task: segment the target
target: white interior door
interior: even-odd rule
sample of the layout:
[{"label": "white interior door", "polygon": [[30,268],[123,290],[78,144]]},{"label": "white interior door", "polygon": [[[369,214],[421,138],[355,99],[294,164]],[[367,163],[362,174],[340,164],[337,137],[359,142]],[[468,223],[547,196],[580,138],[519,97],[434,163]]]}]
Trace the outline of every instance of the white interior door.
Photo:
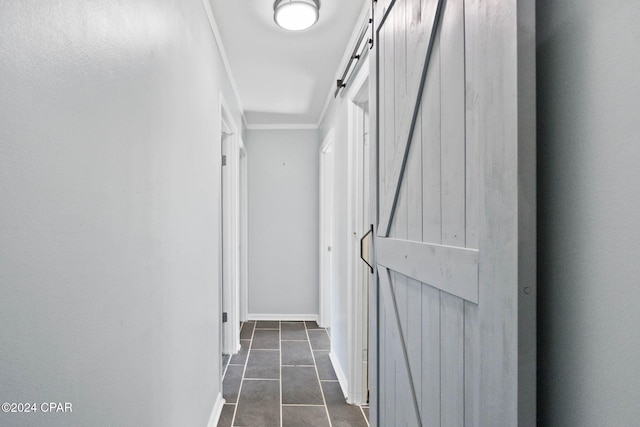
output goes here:
[{"label": "white interior door", "polygon": [[[367,229],[373,221],[370,208],[370,159],[370,136],[369,101],[363,108],[363,150],[360,156],[362,163],[361,177],[362,181],[362,192],[363,196],[362,203],[362,222],[363,230]],[[363,384],[361,388],[363,393],[365,402],[369,404],[369,356],[370,350],[369,333],[369,318],[370,312],[369,305],[370,297],[369,293],[370,285],[370,274],[369,267],[361,264],[362,290],[361,298],[363,310],[361,316],[361,322],[364,326],[363,335]]]},{"label": "white interior door", "polygon": [[533,0],[378,0],[374,7],[374,52],[371,63],[375,68],[373,126],[375,146],[372,195],[378,199],[374,249],[377,272],[372,289],[373,370],[372,424],[382,426],[418,425],[497,426],[536,426],[535,362],[536,358],[535,323],[535,4]]},{"label": "white interior door", "polygon": [[234,291],[233,287],[232,266],[232,210],[231,177],[229,165],[231,134],[224,132],[221,138],[221,154],[222,158],[221,179],[221,199],[222,203],[221,210],[221,268],[222,306],[223,317],[222,332],[222,346],[223,354],[233,354],[231,322],[229,322],[229,315],[233,310],[233,295]]},{"label": "white interior door", "polygon": [[240,265],[241,255],[240,250],[241,244],[240,227],[241,223],[240,194],[240,139],[234,122],[229,114],[224,99],[221,94],[221,156],[222,160],[221,171],[221,218],[220,231],[221,239],[220,254],[221,276],[221,295],[223,319],[222,326],[222,354],[236,354],[240,349],[239,327],[240,317]]},{"label": "white interior door", "polygon": [[320,234],[319,238],[320,242],[320,273],[319,318],[318,322],[321,327],[330,327],[331,321],[331,291],[333,271],[333,255],[332,251],[333,239],[333,226],[334,164],[333,141],[333,132],[330,132],[321,146],[320,151]]}]

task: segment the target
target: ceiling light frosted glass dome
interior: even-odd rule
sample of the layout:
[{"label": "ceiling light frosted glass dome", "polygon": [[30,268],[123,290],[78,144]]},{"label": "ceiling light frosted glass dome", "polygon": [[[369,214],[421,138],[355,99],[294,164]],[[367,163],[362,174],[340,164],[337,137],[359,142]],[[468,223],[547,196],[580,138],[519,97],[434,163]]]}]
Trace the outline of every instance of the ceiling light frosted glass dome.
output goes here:
[{"label": "ceiling light frosted glass dome", "polygon": [[319,4],[318,0],[276,0],[274,6],[274,20],[279,26],[285,29],[295,31],[307,29],[312,26],[317,22],[319,15]]}]

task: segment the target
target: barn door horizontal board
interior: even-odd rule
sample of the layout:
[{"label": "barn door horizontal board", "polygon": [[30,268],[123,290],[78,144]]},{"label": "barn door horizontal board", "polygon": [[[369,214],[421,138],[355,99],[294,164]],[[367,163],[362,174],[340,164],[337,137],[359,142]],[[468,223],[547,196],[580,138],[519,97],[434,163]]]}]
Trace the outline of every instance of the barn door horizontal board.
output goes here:
[{"label": "barn door horizontal board", "polygon": [[478,303],[478,250],[405,240],[397,238],[378,238],[376,247],[379,264],[394,271],[398,271],[413,279],[423,282],[473,303]]}]

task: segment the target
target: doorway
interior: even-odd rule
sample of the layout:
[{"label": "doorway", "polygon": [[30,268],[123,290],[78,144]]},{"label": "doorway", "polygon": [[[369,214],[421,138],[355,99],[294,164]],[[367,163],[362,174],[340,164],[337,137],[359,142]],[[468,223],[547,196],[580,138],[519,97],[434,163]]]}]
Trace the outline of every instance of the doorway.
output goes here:
[{"label": "doorway", "polygon": [[239,311],[240,322],[246,322],[248,319],[248,215],[247,166],[247,151],[242,139],[239,139],[239,169],[238,173],[239,185],[239,263],[239,298],[240,302]]},{"label": "doorway", "polygon": [[347,94],[348,112],[348,212],[350,236],[348,243],[348,272],[350,286],[348,296],[348,383],[347,398],[349,403],[363,405],[368,404],[369,376],[368,362],[369,346],[369,297],[370,269],[360,258],[362,248],[361,240],[368,232],[372,223],[370,216],[369,195],[370,180],[369,125],[369,75],[367,66],[363,66],[357,73]]},{"label": "doorway", "polygon": [[321,145],[320,150],[320,232],[319,240],[320,242],[320,276],[319,315],[318,324],[322,327],[326,328],[330,327],[331,321],[331,290],[333,274],[333,258],[332,254],[333,238],[333,220],[334,174],[333,131],[330,131]]},{"label": "doorway", "polygon": [[[241,143],[236,126],[222,95],[220,95],[221,162],[220,177],[220,250],[219,260],[220,264],[221,310],[222,315],[221,324],[221,346],[223,355],[232,355],[240,351],[240,296],[241,266],[244,262],[241,249],[242,222],[240,172]],[[245,202],[242,207],[247,207]]]}]

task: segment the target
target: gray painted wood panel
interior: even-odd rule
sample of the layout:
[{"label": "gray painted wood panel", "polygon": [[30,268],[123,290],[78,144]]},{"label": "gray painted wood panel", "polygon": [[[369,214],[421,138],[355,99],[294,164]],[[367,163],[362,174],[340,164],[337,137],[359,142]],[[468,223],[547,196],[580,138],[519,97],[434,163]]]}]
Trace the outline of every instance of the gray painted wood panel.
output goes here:
[{"label": "gray painted wood panel", "polygon": [[408,363],[415,388],[415,399],[419,409],[421,409],[422,395],[422,347],[421,343],[422,335],[422,325],[420,322],[422,315],[422,284],[412,279],[407,279],[407,315],[408,319],[405,337]]},{"label": "gray painted wood panel", "polygon": [[[399,141],[406,137],[400,133],[410,126],[404,123],[407,121],[406,106],[408,104],[407,83],[407,39],[406,10],[407,0],[396,0],[389,18],[394,20],[394,91],[395,131],[392,143],[387,144],[391,152],[390,158],[396,158]],[[407,277],[394,271],[392,275],[392,285],[395,295],[395,306],[402,336],[406,343],[407,335],[408,307]],[[405,181],[400,183],[398,191],[395,220],[391,223],[393,235],[400,239],[407,240],[408,216],[408,208],[407,189],[408,183]]]},{"label": "gray painted wood panel", "polygon": [[537,324],[535,314],[537,310],[537,265],[535,261],[537,252],[537,237],[536,228],[537,220],[536,155],[537,151],[536,142],[536,71],[536,5],[534,1],[520,1],[517,7],[517,43],[518,47],[517,62],[518,73],[517,77],[518,145],[518,187],[518,286],[519,291],[518,302],[519,323],[518,321],[518,424],[524,424],[536,418],[537,399],[536,384],[537,355],[535,350],[537,342]]},{"label": "gray painted wood panel", "polygon": [[421,319],[422,333],[422,381],[421,385],[422,393],[421,407],[423,426],[436,426],[440,424],[441,412],[441,359],[440,348],[441,336],[440,332],[441,328],[441,291],[423,284],[422,289],[422,315]]},{"label": "gray painted wood panel", "polygon": [[387,342],[390,348],[386,350],[386,362],[389,367],[394,366],[395,370],[393,377],[395,382],[392,388],[394,396],[389,398],[395,401],[395,409],[389,410],[387,419],[394,422],[388,425],[405,426],[421,425],[419,405],[416,396],[415,382],[420,379],[411,370],[408,358],[407,343],[403,332],[400,326],[399,311],[395,292],[398,288],[392,285],[390,271],[381,268],[380,275],[380,288],[387,311],[395,314],[395,322],[389,318],[385,331]]},{"label": "gray painted wood panel", "polygon": [[441,91],[441,127],[442,149],[441,157],[442,183],[442,243],[457,246],[465,246],[465,106],[465,62],[464,39],[464,9],[463,0],[447,0],[443,13],[440,31]]},{"label": "gray painted wood panel", "polygon": [[[413,63],[422,71],[407,73],[413,76],[420,75],[420,80],[417,85],[418,91],[407,98],[411,106],[406,108],[406,113],[412,119],[399,122],[399,114],[395,115],[394,125],[397,127],[403,125],[395,131],[399,139],[396,143],[384,138],[381,147],[395,147],[394,154],[385,154],[394,158],[390,161],[388,157],[384,162],[391,167],[386,172],[386,181],[380,188],[380,218],[377,235],[388,236],[400,186],[400,181],[404,172],[408,150],[411,140],[411,135],[421,101],[423,88],[430,56],[434,40],[434,33],[437,26],[437,21],[444,0],[437,0],[437,7],[428,9],[433,11],[433,16],[425,16],[424,23],[427,27],[427,31],[430,35],[427,43],[420,45],[425,48],[425,52],[413,52],[417,57],[422,59]],[[384,23],[383,27],[396,24],[393,19],[396,2],[392,4],[392,9],[388,14],[389,18]],[[385,105],[394,98],[385,98],[385,102],[379,105]],[[389,57],[385,56],[385,61],[389,61]],[[390,76],[386,72],[386,79]],[[385,43],[385,48],[389,47]],[[405,113],[404,109],[400,112]],[[411,0],[416,2],[419,0]]]},{"label": "gray painted wood panel", "polygon": [[[479,114],[465,114],[466,138],[466,216],[465,220],[466,228],[466,247],[479,249],[480,203],[483,189],[480,185],[483,165],[480,159],[480,143],[478,135]],[[480,366],[481,346],[479,330],[480,320],[479,306],[465,301],[465,358],[464,362],[465,382],[465,426],[480,427],[480,410]],[[477,41],[468,39],[473,33],[469,30],[465,19],[465,80],[468,86],[465,101],[467,111],[480,107],[474,101],[475,92],[469,89],[474,87],[468,83],[474,80],[476,72],[475,65],[486,59],[477,56],[477,51],[471,47]],[[465,8],[465,18],[469,10]]]},{"label": "gray painted wood panel", "polygon": [[[370,130],[369,159],[369,182],[365,185],[369,186],[369,212],[374,229],[378,222],[378,198],[379,152],[379,130],[382,125],[377,106],[378,93],[379,67],[375,66],[378,62],[380,49],[376,47],[369,52],[370,69],[369,78],[369,98],[370,102],[369,117]],[[379,418],[380,394],[379,345],[379,338],[378,333],[380,329],[378,301],[379,296],[378,287],[379,281],[375,271],[369,278],[369,375],[369,402],[370,406],[369,417],[370,425],[376,426],[380,425]],[[378,1],[372,5],[372,19],[376,19]],[[375,248],[371,253],[375,260]],[[379,39],[373,41],[379,44]]]},{"label": "gray painted wood panel", "polygon": [[[420,110],[416,122],[406,168],[407,208],[407,239],[413,241],[421,241],[423,224],[422,213],[422,140],[421,124],[422,116]],[[423,326],[421,322],[422,314],[422,283],[407,277],[407,298],[408,302],[407,313],[408,318],[406,335],[407,355],[415,387],[416,401],[420,410],[421,417],[425,418],[422,409],[422,330]],[[411,29],[411,19],[415,16],[411,7],[407,7],[408,25]]]},{"label": "gray painted wood panel", "polygon": [[396,0],[390,13],[389,20],[393,20],[394,56],[394,93],[393,102],[395,114],[395,132],[393,140],[393,144],[389,145],[392,149],[395,156],[397,146],[400,140],[406,138],[405,134],[410,126],[410,111],[408,111],[407,74],[407,39],[406,10],[407,0]]},{"label": "gray painted wood panel", "polygon": [[441,243],[442,231],[441,186],[441,133],[440,129],[441,117],[440,43],[439,45],[440,32],[435,33],[435,40],[430,61],[430,68],[426,76],[425,87],[423,93],[421,113],[422,137],[422,177],[423,199],[422,211],[423,219],[423,242]]},{"label": "gray painted wood panel", "polygon": [[[480,148],[482,169],[479,182],[485,193],[480,202],[480,275],[479,340],[483,351],[487,342],[493,345],[480,353],[479,370],[479,425],[534,425],[535,410],[518,414],[523,404],[529,408],[535,400],[535,382],[521,380],[521,375],[534,372],[536,366],[519,366],[518,354],[523,351],[535,355],[535,341],[522,342],[523,335],[519,328],[523,324],[535,324],[534,298],[524,292],[524,287],[534,277],[535,253],[527,252],[528,258],[522,257],[521,251],[531,248],[535,241],[535,227],[529,223],[523,229],[521,221],[531,214],[534,204],[526,213],[518,211],[519,196],[532,193],[536,181],[528,168],[520,168],[519,152],[526,150],[532,157],[535,144],[534,133],[521,139],[518,132],[521,113],[527,115],[527,110],[519,109],[519,78],[535,79],[535,69],[518,69],[518,57],[535,55],[533,44],[520,45],[518,29],[524,26],[531,27],[534,17],[531,1],[490,1],[468,0],[466,9],[468,52],[467,59],[470,75],[467,82],[467,89],[473,96],[473,103],[467,107],[467,115],[471,115]],[[520,299],[532,301],[529,309],[521,310]],[[524,265],[529,277],[525,280],[519,273]],[[529,13],[522,15],[518,11],[525,7]],[[525,394],[529,400],[525,402],[520,401]],[[502,411],[490,410],[501,405]],[[524,121],[536,120],[530,116]],[[535,102],[530,97],[526,102]]]},{"label": "gray painted wood panel", "polygon": [[480,427],[479,415],[480,375],[480,365],[479,365],[481,346],[479,331],[479,305],[465,301],[464,304],[464,328],[465,332],[464,343],[464,382],[465,386],[464,395],[464,408],[465,426],[470,427]]},{"label": "gray painted wood panel", "polygon": [[[441,134],[440,130],[441,112],[440,48],[439,44],[440,32],[436,31],[435,38],[421,101],[422,161],[422,208],[423,232],[422,239],[415,240],[424,242],[441,243],[442,227],[441,194]],[[421,324],[422,332],[422,377],[421,390],[422,394],[421,405],[423,426],[440,426],[441,410],[441,400],[440,377],[441,373],[440,344],[441,339],[440,328],[440,290],[430,286],[422,285],[422,310]],[[423,10],[435,3],[423,0],[421,4]]]},{"label": "gray painted wood panel", "polygon": [[[379,83],[381,86],[381,92],[380,97],[385,100],[380,111],[381,116],[380,121],[381,128],[380,137],[383,141],[387,141],[392,140],[395,134],[395,122],[394,107],[393,103],[387,101],[394,98],[394,70],[393,63],[394,59],[393,44],[393,22],[390,22],[380,30],[380,42],[384,46],[380,51],[380,64],[381,75]],[[380,145],[379,149],[380,153],[379,167],[380,179],[380,188],[384,189],[388,184],[388,172],[390,168],[390,163],[393,159],[391,156],[393,152],[392,147],[385,143]]]},{"label": "gray painted wood panel", "polygon": [[441,377],[440,381],[441,387],[441,426],[445,427],[452,426],[464,426],[464,304],[462,299],[441,292]]},{"label": "gray painted wood panel", "polygon": [[[444,8],[440,30],[441,102],[441,162],[442,244],[463,247],[466,243],[466,164],[465,119],[465,59],[464,36],[464,0],[448,0]],[[464,426],[464,385],[464,300],[442,292],[441,297],[441,391],[442,395],[441,426]],[[463,271],[462,257],[454,255],[450,269],[457,272]],[[476,293],[471,301],[477,304],[477,278],[478,266],[476,262],[473,266],[474,282],[472,288]],[[453,283],[462,284],[463,280],[452,280]]]},{"label": "gray painted wood panel", "polygon": [[[534,95],[532,79],[532,56],[533,0],[448,0],[442,12],[441,32],[433,33],[429,10],[434,18],[443,3],[436,0],[399,0],[376,5],[377,14],[389,8],[386,22],[378,24],[377,108],[381,119],[377,143],[380,159],[377,182],[378,224],[374,248],[380,283],[377,288],[380,380],[379,425],[421,425],[490,426],[535,425],[535,300],[520,286],[527,283],[530,294],[535,286],[535,227],[528,209],[535,203],[535,168],[525,162],[536,153],[531,101],[520,98]],[[425,45],[433,47],[425,74],[420,60],[421,45],[427,59]],[[408,403],[417,409],[413,415]]]},{"label": "gray painted wood panel", "polygon": [[407,276],[474,303],[478,303],[478,264],[479,250],[410,241],[398,238],[376,238],[376,245],[377,263],[395,271],[400,271]]},{"label": "gray painted wood panel", "polygon": [[407,239],[414,241],[422,241],[423,237],[423,188],[422,175],[423,171],[422,162],[422,113],[420,111],[417,119],[407,162],[406,180],[404,180],[407,191]]},{"label": "gray painted wood panel", "polygon": [[[381,363],[380,368],[380,391],[379,396],[380,400],[379,413],[381,425],[389,425],[395,421],[395,414],[396,408],[395,397],[396,393],[395,386],[395,375],[396,365],[392,350],[393,341],[390,337],[390,332],[392,317],[390,314],[389,307],[390,302],[388,298],[384,297],[385,293],[381,292],[379,308],[380,312],[380,328],[379,332],[380,344],[379,350]],[[383,283],[382,277],[380,277],[380,284],[379,289],[382,289]]]}]

